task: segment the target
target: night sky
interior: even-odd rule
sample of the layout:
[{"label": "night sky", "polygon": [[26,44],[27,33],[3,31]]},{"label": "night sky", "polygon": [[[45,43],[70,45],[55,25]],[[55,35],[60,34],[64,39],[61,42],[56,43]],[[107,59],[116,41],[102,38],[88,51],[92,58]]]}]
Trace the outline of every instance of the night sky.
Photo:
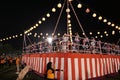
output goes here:
[{"label": "night sky", "polygon": [[[25,0],[23,1],[19,1],[15,0],[17,1],[5,1],[0,3],[0,39],[8,37],[14,35],[22,33],[27,29],[36,24],[39,20],[40,19],[46,15],[46,13],[50,12],[51,9],[59,2],[63,2],[63,0],[30,0],[25,2]],[[120,6],[118,0],[108,0],[105,2],[104,2],[105,0],[75,0],[73,1],[78,1],[84,4],[84,6],[89,8],[91,9],[98,14],[99,14],[107,19],[111,20],[111,22],[115,22],[114,23],[119,25],[120,27],[120,13],[119,8]],[[119,38],[120,34],[119,31],[114,28],[113,28],[98,20],[93,18],[90,14],[86,14],[84,10],[82,10],[76,9],[77,14],[80,19],[79,19],[87,35],[89,36],[88,32],[90,32],[90,31],[95,33],[98,31],[109,31],[107,32],[114,30],[117,32],[114,36],[105,37],[102,39],[100,40],[114,43],[116,43],[120,37]],[[55,26],[56,21],[58,17],[56,16],[59,14],[55,13],[52,15],[51,13],[51,17],[48,19],[41,25],[36,29],[32,32],[42,33],[53,32],[53,30]],[[14,45],[12,46],[20,47],[22,46],[23,38],[17,38],[15,39],[10,40],[1,42],[4,43],[8,43]],[[57,30],[57,32],[63,32],[65,28],[63,27],[66,25],[64,17],[61,17],[59,27]],[[74,32],[81,32],[76,22],[75,17],[73,17],[71,21],[73,21],[73,24],[72,24]],[[65,16],[64,14],[61,16]],[[80,31],[77,31],[78,30]]]}]

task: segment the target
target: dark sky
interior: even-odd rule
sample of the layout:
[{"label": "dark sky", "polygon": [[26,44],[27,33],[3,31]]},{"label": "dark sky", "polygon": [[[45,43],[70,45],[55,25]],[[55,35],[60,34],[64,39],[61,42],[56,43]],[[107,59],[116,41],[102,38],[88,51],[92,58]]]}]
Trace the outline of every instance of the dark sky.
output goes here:
[{"label": "dark sky", "polygon": [[[37,21],[46,15],[46,13],[50,12],[50,11],[59,1],[59,0],[30,0],[25,2],[25,0],[23,1],[12,1],[10,0],[9,2],[7,1],[1,2],[0,5],[0,39],[8,37],[14,35],[22,33],[27,29],[36,24]],[[120,13],[119,8],[120,6],[118,0],[107,0],[105,3],[105,0],[73,0],[77,2],[78,1],[83,3],[85,7],[92,9],[92,12],[97,12],[95,13],[99,14],[104,17],[110,20],[116,24],[120,25]],[[108,26],[102,22],[97,20],[98,19],[93,19],[90,14],[86,14],[84,10],[81,10],[77,9],[77,14],[80,19],[82,25],[87,35],[89,36],[87,33],[91,31],[92,32],[96,33],[98,31],[109,31],[107,32],[114,30],[118,33],[113,36],[105,38],[107,37],[105,37],[102,39],[101,40],[113,43],[116,43],[118,40],[120,35],[119,31],[115,29],[110,26]],[[51,15],[50,19],[49,19],[45,22],[38,28],[33,31],[36,32],[44,32],[46,33],[47,31],[52,33],[54,28],[50,28],[55,26],[55,22],[57,19],[57,14],[55,15],[56,14],[52,15]],[[23,42],[22,38],[17,38],[15,39],[10,40],[6,41],[3,41],[3,43],[9,43],[15,46],[22,46],[22,42]],[[57,32],[65,30],[63,28],[63,27],[65,23],[60,23],[60,26],[63,26],[57,29],[60,30]],[[72,32],[76,32],[78,29],[80,31],[79,27],[74,27],[73,30],[76,30]],[[77,26],[77,22],[73,23],[74,26]],[[73,21],[75,21],[75,17],[73,17]],[[60,0],[61,1],[59,2],[63,2],[63,0]],[[51,29],[53,30],[50,30]]]}]

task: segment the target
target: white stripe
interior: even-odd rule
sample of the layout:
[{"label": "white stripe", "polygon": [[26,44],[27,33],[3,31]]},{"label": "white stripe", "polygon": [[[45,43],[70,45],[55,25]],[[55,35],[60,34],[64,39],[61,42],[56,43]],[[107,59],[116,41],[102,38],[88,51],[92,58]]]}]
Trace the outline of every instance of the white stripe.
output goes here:
[{"label": "white stripe", "polygon": [[[55,60],[55,69],[58,69],[58,57],[56,57]],[[55,74],[55,78],[57,78],[57,72],[59,71],[56,71]]]},{"label": "white stripe", "polygon": [[26,57],[26,62],[28,62],[28,57]]},{"label": "white stripe", "polygon": [[32,57],[31,64],[33,70],[34,68],[34,57]]},{"label": "white stripe", "polygon": [[120,59],[118,59],[118,63],[119,65],[118,66],[120,70]]},{"label": "white stripe", "polygon": [[38,73],[38,69],[39,59],[37,56],[36,61],[36,70]]},{"label": "white stripe", "polygon": [[71,62],[71,58],[68,58],[68,80],[72,80],[72,67]]},{"label": "white stripe", "polygon": [[35,69],[37,72],[37,67],[38,69],[37,65],[38,61],[38,57],[36,57],[35,62],[35,67],[36,65]]},{"label": "white stripe", "polygon": [[120,68],[119,59],[120,58],[117,58],[118,68],[117,72]]},{"label": "white stripe", "polygon": [[26,56],[26,62],[28,63],[30,61],[30,57],[27,58]]},{"label": "white stripe", "polygon": [[33,70],[33,64],[32,66],[33,61],[33,57],[31,57],[30,61],[30,65],[32,68]]},{"label": "white stripe", "polygon": [[117,63],[116,67],[117,73],[118,71],[118,58],[116,58],[116,65]]},{"label": "white stripe", "polygon": [[98,74],[97,72],[99,78],[100,74],[100,65],[98,57],[97,60],[97,70]]},{"label": "white stripe", "polygon": [[110,60],[110,66],[111,74],[113,71],[112,70],[112,66],[111,57]]},{"label": "white stripe", "polygon": [[[32,66],[30,65],[31,63],[31,58],[29,56],[29,66]],[[28,64],[28,63],[27,62],[27,64]]]},{"label": "white stripe", "polygon": [[101,57],[100,61],[101,59],[101,69],[102,77],[104,75],[103,72],[103,61]]},{"label": "white stripe", "polygon": [[84,58],[81,58],[81,62],[82,72],[82,80],[83,80],[87,79],[85,77],[85,67]]},{"label": "white stripe", "polygon": [[36,68],[36,57],[34,57],[34,71]]},{"label": "white stripe", "polygon": [[33,65],[32,67],[33,60],[33,57],[31,57],[30,61],[31,63],[30,64],[33,69]]},{"label": "white stripe", "polygon": [[107,66],[108,70],[107,68],[108,71],[108,74],[110,74],[110,68],[109,59],[107,57],[107,64],[108,68]]},{"label": "white stripe", "polygon": [[30,60],[30,57],[29,57],[27,58],[26,59],[27,64]]},{"label": "white stripe", "polygon": [[31,64],[33,70],[34,68],[34,59],[35,58],[31,57]]},{"label": "white stripe", "polygon": [[93,73],[93,77],[96,77],[96,71],[95,68],[96,70],[95,64],[95,60],[96,59],[92,58],[92,67]]},{"label": "white stripe", "polygon": [[33,70],[34,68],[34,59],[35,58],[31,57],[31,64]]},{"label": "white stripe", "polygon": [[33,58],[31,56],[30,61],[30,65],[33,69],[32,62],[33,64]]},{"label": "white stripe", "polygon": [[33,70],[35,66],[34,65],[34,56],[33,58],[33,64],[32,62],[33,66],[32,64]]},{"label": "white stripe", "polygon": [[[61,58],[61,68],[59,69],[64,70],[64,58]],[[64,72],[62,71],[60,71],[60,80],[64,80]]]},{"label": "white stripe", "polygon": [[104,57],[103,59],[104,63],[103,61],[103,66],[104,74],[106,75],[107,74],[106,67],[106,61]]},{"label": "white stripe", "polygon": [[40,65],[39,56],[37,59],[37,72],[39,72],[39,67],[40,69],[39,63]]},{"label": "white stripe", "polygon": [[30,64],[29,64],[31,67],[31,57],[29,58]]},{"label": "white stripe", "polygon": [[31,57],[29,57],[29,64],[31,67]]},{"label": "white stripe", "polygon": [[79,80],[79,71],[78,62],[78,58],[75,58],[74,60],[75,66],[74,64],[75,68],[75,80]]},{"label": "white stripe", "polygon": [[112,58],[112,70],[114,74],[114,58]]},{"label": "white stripe", "polygon": [[116,58],[114,59],[115,63],[115,72],[117,72],[117,65]]},{"label": "white stripe", "polygon": [[88,79],[92,78],[91,77],[90,65],[90,59],[88,58],[86,59],[87,63],[87,69]]},{"label": "white stripe", "polygon": [[42,73],[42,56],[40,59],[40,73]]},{"label": "white stripe", "polygon": [[37,56],[35,59],[35,72],[37,69]]},{"label": "white stripe", "polygon": [[28,57],[28,60],[29,64],[27,63],[30,67],[30,57]]},{"label": "white stripe", "polygon": [[46,57],[46,65],[47,65],[49,61],[49,57]]},{"label": "white stripe", "polygon": [[52,56],[51,59],[52,64],[54,60]]},{"label": "white stripe", "polygon": [[36,58],[34,56],[34,71],[36,67]]},{"label": "white stripe", "polygon": [[44,67],[45,61],[45,56],[42,61],[43,62],[42,67],[42,72],[43,74],[44,70],[45,65]]}]

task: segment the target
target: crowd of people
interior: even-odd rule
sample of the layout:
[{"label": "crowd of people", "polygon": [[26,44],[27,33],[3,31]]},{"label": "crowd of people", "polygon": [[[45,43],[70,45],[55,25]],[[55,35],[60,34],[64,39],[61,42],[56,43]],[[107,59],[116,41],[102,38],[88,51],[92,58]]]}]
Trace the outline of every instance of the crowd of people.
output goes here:
[{"label": "crowd of people", "polygon": [[44,41],[42,41],[35,43],[26,45],[24,49],[23,48],[23,53],[42,53],[57,52],[70,52],[68,51],[74,52],[89,53],[94,53],[109,54],[120,54],[120,46],[116,44],[113,43],[113,44],[105,42],[101,42],[100,40],[95,40],[94,36],[93,38],[92,36],[90,39],[87,37],[80,37],[78,33],[74,33],[76,34],[72,36],[72,40],[70,39],[70,35],[69,35],[65,33],[62,37],[53,36],[52,38],[52,42],[50,44],[49,41],[46,37]]},{"label": "crowd of people", "polygon": [[0,55],[0,69],[3,69],[7,67],[11,67],[12,65],[16,65],[16,74],[19,74],[20,70],[21,62],[21,57],[19,56],[12,56],[4,54]]}]

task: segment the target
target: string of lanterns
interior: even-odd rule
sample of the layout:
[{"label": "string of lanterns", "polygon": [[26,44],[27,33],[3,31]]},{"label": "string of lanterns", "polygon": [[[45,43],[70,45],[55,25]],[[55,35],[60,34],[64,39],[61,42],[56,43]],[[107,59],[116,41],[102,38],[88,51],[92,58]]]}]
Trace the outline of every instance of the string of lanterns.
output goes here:
[{"label": "string of lanterns", "polygon": [[[24,35],[25,34],[26,34],[30,35],[32,31],[38,27],[44,22],[47,21],[45,20],[51,16],[50,12],[49,14],[48,12],[44,17],[40,18],[42,19],[38,21],[35,25],[24,31],[24,34],[21,33],[21,34],[16,35],[7,37],[0,39],[0,43],[1,42],[12,39],[20,37]],[[92,11],[93,12],[92,17],[95,18],[96,18],[100,21],[102,21],[109,26],[113,27],[118,30],[119,30],[119,34],[120,32],[120,27],[116,24],[114,24],[114,22],[109,21],[109,19],[104,18],[93,11],[89,8],[86,8],[85,12],[88,13],[90,13]],[[81,9],[83,6],[84,8],[83,4],[79,3],[78,2],[77,8]],[[61,8],[62,6],[61,2],[60,4],[59,2],[57,5],[57,8]],[[54,9],[53,7],[51,11],[54,13],[56,12],[56,8],[54,6]],[[108,36],[110,35],[106,32],[108,31],[104,31],[104,33],[107,37]],[[100,33],[102,32],[97,32],[97,34],[99,34],[102,39],[103,35]],[[113,35],[115,35],[115,31],[113,29],[112,34]],[[92,33],[94,32],[89,32],[90,35],[94,34]],[[98,36],[95,36],[95,38],[98,38]],[[58,33],[59,35],[61,34],[59,33]],[[69,0],[71,1],[73,0]],[[42,32],[41,34],[43,34]],[[84,33],[83,34],[84,36]]]},{"label": "string of lanterns", "polygon": [[[100,32],[98,31],[97,33],[91,32],[89,32],[89,35],[93,36],[91,35],[96,34],[98,35],[94,37],[97,38],[98,38],[99,35],[102,39],[104,34],[107,38],[109,35],[115,35],[116,34],[114,30],[109,33],[112,33],[110,34],[106,31]],[[41,38],[41,36],[44,40],[44,37],[49,35],[53,35],[53,32],[52,34],[44,33],[33,33],[31,32],[26,35],[30,36],[33,35],[34,37]],[[13,39],[20,37],[24,36],[22,35],[24,34],[20,34],[18,35],[14,35],[10,37],[5,37],[7,38],[0,39],[0,43],[1,42]],[[62,34],[59,33],[56,35],[60,36]],[[83,35],[85,34],[83,33],[82,33]],[[120,31],[119,32],[120,34]]]},{"label": "string of lanterns", "polygon": [[[113,27],[118,30],[120,31],[120,25],[119,27],[116,23],[115,25],[113,21],[112,23],[109,19],[104,18],[100,15],[98,14],[94,11],[89,8],[86,8],[85,12],[88,13],[93,12],[92,15],[93,18],[97,18],[100,22],[101,21],[109,26]],[[83,4],[79,2],[77,6],[80,10],[83,6]],[[86,6],[85,5],[85,7],[86,7]]]},{"label": "string of lanterns", "polygon": [[[93,36],[93,34],[95,34],[97,35],[93,37],[97,38],[100,37],[98,38],[103,38],[104,36],[107,37],[110,35],[114,35],[113,36],[115,35],[115,31],[111,31],[109,34],[108,31],[99,32],[99,31],[95,33],[93,32],[89,32],[89,35]],[[43,38],[44,40],[45,37],[53,35],[53,32],[52,34],[46,33],[38,33],[36,32],[34,33],[31,32],[26,35],[31,36],[33,36],[35,38]],[[59,33],[55,34],[58,36],[62,36],[61,37],[63,36]],[[85,34],[83,32],[81,36]],[[120,33],[120,32],[119,31],[119,33]],[[73,33],[73,35],[74,35],[74,34]]]},{"label": "string of lanterns", "polygon": [[19,34],[11,36],[1,39],[0,38],[0,42],[1,42],[9,40],[16,38],[21,37],[24,35],[22,34],[17,35]]},{"label": "string of lanterns", "polygon": [[[43,17],[42,18],[42,19],[38,21],[35,25],[24,31],[24,34],[21,33],[21,34],[11,36],[0,39],[0,43],[1,42],[12,39],[17,38],[20,36],[24,36],[22,35],[27,34],[31,32],[35,29],[41,24],[45,21],[46,21],[46,18],[49,18],[51,16],[50,13],[48,13]],[[52,8],[52,12],[55,13],[56,12],[56,8]],[[60,3],[56,6],[59,8],[61,8],[62,5]]]}]

